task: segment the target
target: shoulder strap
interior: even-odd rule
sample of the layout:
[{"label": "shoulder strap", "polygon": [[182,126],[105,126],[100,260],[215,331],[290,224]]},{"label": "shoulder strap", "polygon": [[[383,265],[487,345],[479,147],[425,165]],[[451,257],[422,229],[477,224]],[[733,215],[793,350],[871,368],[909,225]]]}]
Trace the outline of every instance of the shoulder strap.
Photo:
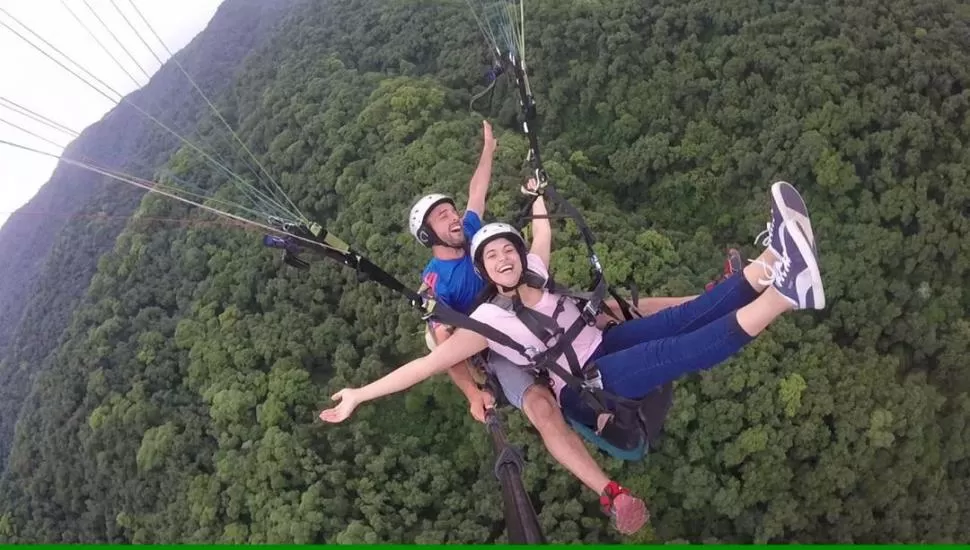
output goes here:
[{"label": "shoulder strap", "polygon": [[513,300],[507,297],[500,294],[496,294],[487,302],[510,312],[514,312],[514,305]]},{"label": "shoulder strap", "polygon": [[553,294],[567,297],[577,302],[577,306],[581,309],[584,318],[589,324],[593,323],[597,314],[601,308],[604,295],[609,290],[612,294],[612,289],[608,289],[604,279],[600,278],[591,292],[575,291],[556,282],[551,274],[547,277],[543,277],[534,271],[528,269],[523,276],[523,282],[531,287],[546,290]]},{"label": "shoulder strap", "polygon": [[547,278],[542,276],[538,273],[528,268],[522,276],[522,282],[531,287],[539,289],[547,288],[547,283],[551,281],[551,277]]},{"label": "shoulder strap", "polygon": [[530,332],[548,346],[548,341],[553,337],[561,334],[565,331],[556,321],[562,309],[562,296],[560,300],[555,315],[551,318],[524,305],[519,297],[511,298],[497,294],[488,302],[494,305],[515,314],[518,320],[523,323]]},{"label": "shoulder strap", "polygon": [[560,285],[556,282],[551,274],[547,277],[543,277],[538,273],[532,270],[527,270],[522,277],[523,282],[532,288],[543,289],[555,294],[577,299],[582,300],[589,300],[592,296],[592,292],[576,292],[567,287]]},{"label": "shoulder strap", "polygon": [[428,306],[428,314],[424,317],[436,317],[441,323],[473,331],[490,340],[512,349],[527,359],[531,364],[534,360],[540,351],[525,346],[504,333],[485,323],[479,321],[469,316],[459,313],[442,302],[431,300]]}]

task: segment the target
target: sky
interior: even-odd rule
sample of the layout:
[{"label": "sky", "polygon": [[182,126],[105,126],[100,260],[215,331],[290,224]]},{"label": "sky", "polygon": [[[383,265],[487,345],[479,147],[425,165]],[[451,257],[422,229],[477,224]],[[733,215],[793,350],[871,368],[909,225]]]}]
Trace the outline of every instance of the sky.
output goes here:
[{"label": "sky", "polygon": [[[97,121],[116,104],[87,85],[18,37],[8,26],[83,75],[39,39],[38,35],[117,91],[125,95],[147,84],[149,78],[139,69],[138,64],[151,76],[160,67],[158,62],[119,13],[123,13],[164,62],[169,56],[132,7],[136,7],[172,52],[176,52],[190,42],[209,22],[223,0],[0,0],[0,139],[58,154],[74,138],[12,110],[12,102],[77,132]],[[10,214],[26,203],[51,176],[58,160],[0,144],[0,227]],[[55,143],[51,143],[10,126],[6,120]],[[138,63],[132,60],[118,42],[124,45]],[[112,54],[107,54],[98,41]]]}]

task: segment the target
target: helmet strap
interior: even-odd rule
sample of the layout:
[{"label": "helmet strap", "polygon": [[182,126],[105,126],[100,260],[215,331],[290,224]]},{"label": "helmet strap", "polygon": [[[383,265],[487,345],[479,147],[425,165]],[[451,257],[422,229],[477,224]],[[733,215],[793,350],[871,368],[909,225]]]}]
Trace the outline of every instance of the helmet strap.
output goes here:
[{"label": "helmet strap", "polygon": [[429,229],[427,230],[428,240],[428,248],[438,245],[457,250],[467,249],[467,244],[457,245],[448,244],[438,237],[438,235]]},{"label": "helmet strap", "polygon": [[425,221],[420,227],[417,233],[418,235],[418,239],[429,248],[438,245],[458,250],[467,249],[468,242],[456,246],[444,242],[430,226]]}]

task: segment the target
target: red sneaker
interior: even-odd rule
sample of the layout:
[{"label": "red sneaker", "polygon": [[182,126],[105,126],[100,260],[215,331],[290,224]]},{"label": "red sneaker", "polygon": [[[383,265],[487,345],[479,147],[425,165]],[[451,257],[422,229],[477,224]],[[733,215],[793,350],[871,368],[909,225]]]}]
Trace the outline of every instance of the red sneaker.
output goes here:
[{"label": "red sneaker", "polygon": [[730,248],[724,262],[724,268],[723,273],[719,275],[712,281],[708,282],[705,286],[705,291],[709,292],[715,286],[732,275],[743,270],[743,262],[738,249]]},{"label": "red sneaker", "polygon": [[618,531],[626,535],[633,534],[643,527],[649,519],[649,513],[643,500],[631,495],[628,489],[624,488],[614,481],[610,481],[600,498],[601,507],[604,513],[612,518]]}]

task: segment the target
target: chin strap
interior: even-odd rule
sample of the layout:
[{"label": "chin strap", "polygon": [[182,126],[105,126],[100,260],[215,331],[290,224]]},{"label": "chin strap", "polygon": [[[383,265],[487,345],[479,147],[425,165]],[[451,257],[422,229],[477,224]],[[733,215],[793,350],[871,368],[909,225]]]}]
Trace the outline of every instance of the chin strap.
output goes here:
[{"label": "chin strap", "polygon": [[465,249],[468,253],[468,244],[467,240],[460,245],[452,245],[447,243],[442,239],[441,239],[437,233],[433,231],[426,225],[428,235],[430,236],[431,246],[438,245],[457,250]]}]

